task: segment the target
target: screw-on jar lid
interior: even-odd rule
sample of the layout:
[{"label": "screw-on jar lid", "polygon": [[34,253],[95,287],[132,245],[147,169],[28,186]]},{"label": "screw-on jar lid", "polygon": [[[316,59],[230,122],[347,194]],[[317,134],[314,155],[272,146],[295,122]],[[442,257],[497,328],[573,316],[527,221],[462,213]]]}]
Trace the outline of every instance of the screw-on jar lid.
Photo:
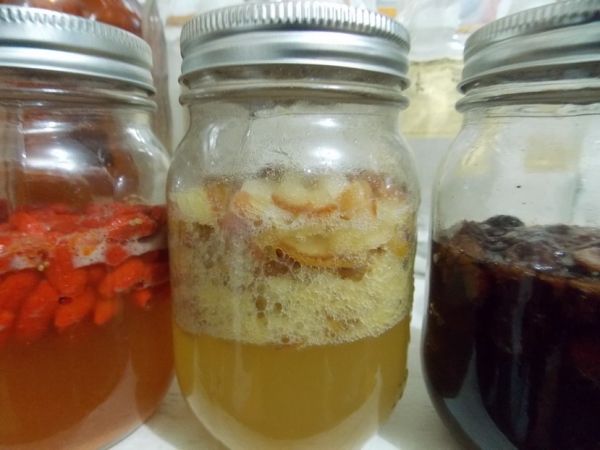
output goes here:
[{"label": "screw-on jar lid", "polygon": [[407,84],[409,40],[408,33],[403,26],[387,17],[371,11],[332,3],[290,0],[279,2],[255,2],[207,12],[188,22],[183,29],[181,39],[183,78],[202,70],[237,66],[287,64],[339,67],[386,74],[399,78],[403,86]]},{"label": "screw-on jar lid", "polygon": [[150,92],[154,92],[151,73],[152,59],[150,47],[141,39],[130,33],[115,27],[94,21],[60,13],[34,8],[10,6],[0,6],[0,67],[11,68],[22,68],[82,75],[125,82],[142,88]]},{"label": "screw-on jar lid", "polygon": [[490,77],[532,70],[543,70],[583,64],[600,64],[600,0],[571,0],[531,9],[495,21],[485,26],[476,32],[467,40],[464,54],[465,62],[462,81],[459,86],[463,92],[468,91],[473,84]]}]

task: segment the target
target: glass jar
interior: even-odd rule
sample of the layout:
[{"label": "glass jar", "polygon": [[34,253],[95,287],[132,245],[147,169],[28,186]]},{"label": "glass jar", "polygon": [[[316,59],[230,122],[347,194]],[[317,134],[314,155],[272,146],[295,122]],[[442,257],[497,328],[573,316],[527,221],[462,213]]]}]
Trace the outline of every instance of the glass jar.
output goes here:
[{"label": "glass jar", "polygon": [[152,88],[150,49],[142,40],[113,27],[59,13],[1,5],[0,10],[0,246],[0,449],[101,448],[120,438],[152,414],[172,379],[172,350],[164,189],[168,160],[151,130]]},{"label": "glass jar", "polygon": [[600,247],[600,81],[600,41],[599,2],[580,0],[530,10],[492,23],[474,34],[467,42],[462,89],[467,95],[458,105],[465,116],[465,123],[440,171],[436,191],[428,315],[425,324],[423,358],[429,392],[439,413],[464,441],[477,448],[564,449],[600,449]]},{"label": "glass jar", "polygon": [[231,449],[357,448],[373,434],[401,396],[407,376],[406,361],[413,287],[413,266],[418,189],[411,155],[397,127],[407,67],[407,34],[400,25],[376,13],[340,5],[305,2],[284,2],[243,5],[205,13],[188,24],[182,33],[183,81],[189,89],[182,99],[190,108],[191,126],[175,155],[169,174],[169,239],[174,295],[174,334],[176,373],[186,401],[211,433]]},{"label": "glass jar", "polygon": [[157,89],[154,99],[158,107],[153,117],[152,125],[155,134],[167,149],[171,149],[171,107],[169,97],[169,87],[165,36],[155,0],[145,0],[144,9],[138,0],[0,0],[0,4],[24,6],[51,10],[79,16],[118,27],[144,38],[151,46],[153,57],[155,63],[152,68],[154,83]]}]

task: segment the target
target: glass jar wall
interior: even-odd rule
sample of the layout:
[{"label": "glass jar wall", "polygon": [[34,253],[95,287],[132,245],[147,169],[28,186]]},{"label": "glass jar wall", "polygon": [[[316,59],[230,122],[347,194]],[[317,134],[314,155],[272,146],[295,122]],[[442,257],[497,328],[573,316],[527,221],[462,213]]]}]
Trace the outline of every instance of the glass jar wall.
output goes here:
[{"label": "glass jar wall", "polygon": [[[149,48],[140,40],[111,27],[60,14],[13,7],[0,7],[0,34],[12,37],[2,41],[0,80],[0,290],[0,448],[6,450],[52,448],[94,449],[104,447],[128,433],[153,412],[169,385],[172,372],[172,358],[164,193],[167,159],[150,127],[151,85]],[[28,59],[31,54],[21,45],[35,48],[35,60]],[[62,24],[58,33],[54,24]]]},{"label": "glass jar wall", "polygon": [[[465,123],[442,167],[436,190],[428,315],[426,319],[423,346],[424,367],[430,394],[439,413],[462,440],[476,448],[565,449],[598,449],[600,436],[596,418],[600,416],[600,269],[600,184],[596,175],[600,167],[600,90],[597,53],[585,51],[598,43],[598,2],[574,1],[525,12],[485,27],[468,41],[463,86],[467,96],[458,105],[465,115]],[[509,66],[518,59],[520,67]]]},{"label": "glass jar wall", "polygon": [[[398,25],[365,11],[366,19],[383,20],[381,41],[372,37],[374,27],[358,33],[353,23],[331,28],[335,15],[357,11],[335,5],[312,9],[302,4],[309,16],[287,16],[299,29],[284,28],[278,14],[294,10],[284,3],[281,9],[255,4],[209,13],[188,25],[183,34],[184,76],[189,92],[182,98],[191,110],[191,128],[176,153],[169,175],[169,238],[174,295],[175,356],[178,381],[188,404],[212,434],[232,449],[331,448],[359,448],[388,416],[402,393],[406,379],[406,357],[413,286],[412,273],[415,244],[415,217],[418,195],[411,157],[397,128],[406,63],[406,35]],[[388,73],[376,65],[366,71],[362,53],[348,53],[344,58],[356,58],[356,69],[340,69],[330,56],[348,39],[366,46],[374,40],[390,51]],[[239,53],[214,53],[210,63],[205,56],[222,45],[222,39],[239,44]],[[303,48],[308,66],[282,57]],[[238,17],[240,26],[214,31],[209,24],[232,23],[226,17]],[[263,51],[268,56],[260,65],[253,58]],[[274,50],[280,41],[286,43],[279,58]],[[256,52],[247,52],[250,41],[259,44]],[[264,23],[252,22],[257,17],[268,17]]]}]

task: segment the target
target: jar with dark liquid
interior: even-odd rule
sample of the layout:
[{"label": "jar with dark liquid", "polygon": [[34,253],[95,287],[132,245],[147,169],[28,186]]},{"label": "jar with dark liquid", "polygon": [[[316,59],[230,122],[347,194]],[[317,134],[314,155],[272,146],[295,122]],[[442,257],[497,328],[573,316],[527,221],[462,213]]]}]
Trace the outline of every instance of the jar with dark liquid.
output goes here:
[{"label": "jar with dark liquid", "polygon": [[458,106],[465,116],[464,126],[442,166],[436,187],[428,310],[423,338],[423,363],[429,392],[439,414],[467,447],[489,449],[570,449],[593,450],[600,448],[600,204],[600,182],[597,175],[600,168],[600,53],[592,50],[600,44],[599,2],[571,1],[529,11],[492,23],[473,35],[467,43],[462,88],[466,95]]}]

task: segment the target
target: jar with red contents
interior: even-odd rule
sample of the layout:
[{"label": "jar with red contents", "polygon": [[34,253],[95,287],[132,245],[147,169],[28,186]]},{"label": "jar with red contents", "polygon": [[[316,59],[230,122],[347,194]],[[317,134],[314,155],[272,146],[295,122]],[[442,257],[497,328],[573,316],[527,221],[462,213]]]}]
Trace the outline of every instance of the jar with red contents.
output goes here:
[{"label": "jar with red contents", "polygon": [[169,386],[172,373],[170,299],[165,231],[164,187],[168,160],[151,128],[152,86],[150,49],[141,39],[114,27],[73,16],[31,8],[0,5],[0,449],[68,448],[73,449],[101,448],[122,437],[152,414]]}]

